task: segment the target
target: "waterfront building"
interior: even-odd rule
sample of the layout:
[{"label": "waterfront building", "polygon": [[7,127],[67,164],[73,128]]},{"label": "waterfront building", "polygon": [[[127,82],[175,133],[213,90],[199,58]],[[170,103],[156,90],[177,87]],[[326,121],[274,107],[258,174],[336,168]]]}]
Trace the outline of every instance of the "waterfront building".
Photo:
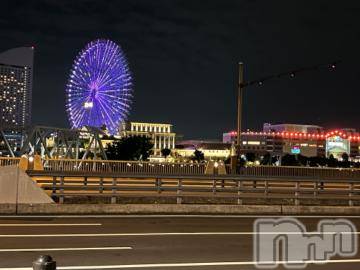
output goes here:
[{"label": "waterfront building", "polygon": [[[317,156],[322,157],[326,157],[333,156],[340,160],[345,152],[352,160],[358,160],[360,157],[360,134],[353,129],[348,129],[326,130],[320,126],[308,125],[287,124],[275,125],[265,124],[263,131],[258,132],[250,131],[242,132],[241,139],[241,150],[243,153],[252,152],[259,156],[269,153],[273,156],[283,156],[287,154],[300,154],[309,157]],[[232,131],[223,134],[223,143],[229,143],[236,142],[237,135],[236,131]]]},{"label": "waterfront building", "polygon": [[225,143],[217,141],[199,140],[186,140],[176,144],[176,148],[173,150],[174,154],[178,160],[189,160],[194,155],[194,151],[197,150],[201,151],[203,153],[206,160],[225,160],[230,157],[231,147],[231,143]]},{"label": "waterfront building", "polygon": [[153,156],[161,156],[161,150],[166,148],[171,150],[175,148],[176,134],[173,130],[173,126],[171,124],[159,123],[130,122],[124,122],[120,131],[120,136],[145,136],[151,138],[154,145],[153,150]]}]

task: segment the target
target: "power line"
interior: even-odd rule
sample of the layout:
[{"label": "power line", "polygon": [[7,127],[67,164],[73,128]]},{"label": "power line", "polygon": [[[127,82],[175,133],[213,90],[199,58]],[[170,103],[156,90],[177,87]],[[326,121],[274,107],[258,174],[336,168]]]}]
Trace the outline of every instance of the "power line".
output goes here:
[{"label": "power line", "polygon": [[338,64],[341,63],[341,60],[337,60],[329,63],[324,64],[320,64],[306,67],[299,68],[289,71],[276,74],[268,76],[255,80],[244,82],[240,84],[240,87],[243,88],[253,85],[257,85],[261,86],[266,81],[279,78],[286,77],[294,78],[297,74],[302,73],[309,71],[312,71],[321,69],[326,68],[331,70],[335,70]]}]

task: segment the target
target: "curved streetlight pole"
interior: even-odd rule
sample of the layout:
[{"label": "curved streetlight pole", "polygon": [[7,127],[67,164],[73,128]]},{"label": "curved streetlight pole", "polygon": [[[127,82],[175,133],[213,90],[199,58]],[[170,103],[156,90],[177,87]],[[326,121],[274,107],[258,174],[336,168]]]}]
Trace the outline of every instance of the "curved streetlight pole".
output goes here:
[{"label": "curved streetlight pole", "polygon": [[299,68],[293,70],[272,75],[255,80],[245,82],[243,74],[244,68],[243,63],[239,62],[238,86],[237,109],[237,138],[236,142],[237,154],[240,155],[241,147],[241,140],[242,118],[243,96],[243,91],[245,87],[250,86],[255,84],[262,85],[264,81],[272,80],[276,78],[287,77],[294,78],[296,74],[297,74],[309,71],[318,70],[322,68],[329,68],[332,70],[336,69],[337,64],[341,62],[340,60],[329,63]]}]

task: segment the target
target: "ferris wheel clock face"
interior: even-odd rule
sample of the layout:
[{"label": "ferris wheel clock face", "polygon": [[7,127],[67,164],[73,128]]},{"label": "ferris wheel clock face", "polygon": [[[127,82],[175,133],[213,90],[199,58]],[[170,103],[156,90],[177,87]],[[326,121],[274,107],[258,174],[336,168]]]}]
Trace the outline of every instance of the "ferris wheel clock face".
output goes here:
[{"label": "ferris wheel clock face", "polygon": [[99,39],[88,43],[84,49],[79,53],[74,62],[69,76],[66,91],[66,107],[70,123],[73,128],[81,128],[85,126],[98,127],[105,127],[111,135],[118,132],[121,122],[125,121],[129,113],[132,96],[132,78],[125,55],[120,47],[112,41]]}]

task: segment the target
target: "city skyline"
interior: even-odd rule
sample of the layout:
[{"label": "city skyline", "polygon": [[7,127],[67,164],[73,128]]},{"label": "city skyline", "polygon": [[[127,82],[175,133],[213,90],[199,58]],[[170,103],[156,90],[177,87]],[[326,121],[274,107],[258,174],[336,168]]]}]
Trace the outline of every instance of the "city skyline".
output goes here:
[{"label": "city skyline", "polygon": [[[7,14],[0,23],[5,30],[1,33],[2,41],[0,51],[23,45],[33,45],[35,49],[35,70],[33,100],[33,123],[69,128],[65,111],[65,88],[67,75],[77,51],[94,38],[110,38],[122,45],[134,75],[134,106],[130,113],[129,120],[172,123],[177,131],[189,138],[219,138],[224,131],[235,129],[236,115],[236,97],[237,61],[243,61],[245,65],[245,81],[291,69],[341,59],[342,63],[336,67],[336,71],[321,70],[299,75],[294,78],[274,80],[261,86],[254,86],[246,90],[244,98],[244,129],[259,130],[263,122],[316,124],[330,128],[359,127],[356,116],[360,113],[358,105],[356,49],[359,43],[356,26],[356,8],[344,7],[323,1],[314,2],[310,10],[301,1],[296,2],[296,13],[286,2],[276,3],[237,1],[222,4],[218,1],[212,1],[205,7],[198,3],[173,1],[171,5],[161,1],[154,3],[142,1],[103,4],[100,8],[95,1],[73,3],[66,2],[59,6],[53,1],[29,1],[17,6],[17,13],[10,13],[16,7],[9,1],[5,1],[5,10],[18,20],[11,24]],[[54,15],[54,19],[44,24],[40,17]],[[357,7],[357,3],[353,1],[350,5]]]},{"label": "city skyline", "polygon": [[21,47],[10,49],[4,52],[0,52],[0,126],[10,126],[25,127],[31,124],[33,78],[33,47]]}]

